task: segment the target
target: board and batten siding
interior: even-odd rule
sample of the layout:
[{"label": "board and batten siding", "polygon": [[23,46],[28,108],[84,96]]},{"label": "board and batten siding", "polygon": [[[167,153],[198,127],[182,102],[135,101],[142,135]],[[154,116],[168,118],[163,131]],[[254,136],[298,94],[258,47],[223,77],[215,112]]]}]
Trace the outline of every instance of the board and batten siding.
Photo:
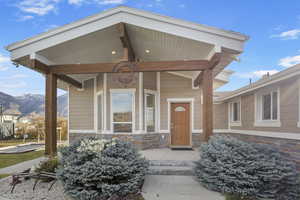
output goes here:
[{"label": "board and batten siding", "polygon": [[94,130],[94,79],[92,79],[84,81],[84,89],[82,90],[78,90],[77,88],[70,86],[69,91],[69,110],[69,120],[70,130]]},{"label": "board and batten siding", "polygon": [[[231,129],[236,130],[249,130],[262,131],[279,132],[296,133],[300,133],[300,129],[297,125],[299,112],[299,85],[296,78],[292,78],[294,79],[289,79],[272,85],[264,88],[259,89],[249,94],[241,96],[241,126],[231,126]],[[273,91],[278,89],[279,87],[280,99],[280,117],[281,127],[260,127],[254,126],[255,118],[255,93],[262,91],[260,90],[267,91]]]},{"label": "board and batten siding", "polygon": [[144,72],[143,79],[143,83],[144,89],[147,89],[155,91],[157,90],[156,86],[157,80],[156,81],[157,76],[156,72]]},{"label": "board and batten siding", "polygon": [[170,98],[194,98],[194,127],[191,128],[194,129],[200,129],[201,127],[202,122],[201,118],[202,114],[201,109],[201,93],[200,89],[192,89],[192,79],[190,79],[163,72],[162,74],[161,72],[160,95],[161,96],[160,103],[160,125],[161,123],[160,129],[163,130],[167,130],[169,129],[168,124],[168,104],[167,99]]},{"label": "board and batten siding", "polygon": [[213,107],[213,128],[216,129],[227,129],[228,127],[228,107],[226,103],[221,103],[223,104],[214,104]]}]

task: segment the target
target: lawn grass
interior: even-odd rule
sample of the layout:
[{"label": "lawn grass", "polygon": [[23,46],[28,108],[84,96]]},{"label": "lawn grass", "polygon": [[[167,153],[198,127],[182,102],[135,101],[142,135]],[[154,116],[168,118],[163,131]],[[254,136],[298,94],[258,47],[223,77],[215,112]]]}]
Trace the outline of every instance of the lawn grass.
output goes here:
[{"label": "lawn grass", "polygon": [[33,142],[37,142],[37,139],[31,139],[25,140],[25,143],[23,141],[23,139],[14,139],[10,140],[0,140],[0,148],[2,147],[15,146],[20,144],[24,144],[26,143]]},{"label": "lawn grass", "polygon": [[0,179],[10,176],[10,174],[0,174]]},{"label": "lawn grass", "polygon": [[0,154],[0,169],[6,167],[17,164],[18,163],[23,162],[25,161],[34,159],[40,157],[44,155],[44,151],[35,151],[26,153],[12,154]]}]

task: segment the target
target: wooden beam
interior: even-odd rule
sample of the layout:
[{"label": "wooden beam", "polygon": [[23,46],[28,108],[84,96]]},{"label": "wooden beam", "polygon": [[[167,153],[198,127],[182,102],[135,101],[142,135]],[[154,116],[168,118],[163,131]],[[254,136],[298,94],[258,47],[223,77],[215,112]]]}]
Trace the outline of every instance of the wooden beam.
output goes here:
[{"label": "wooden beam", "polygon": [[[32,68],[44,74],[46,74],[50,73],[50,67],[47,65],[36,59],[31,59],[30,62],[31,68]],[[82,88],[82,83],[68,76],[64,75],[58,75],[57,78],[61,80],[78,88]]]},{"label": "wooden beam", "polygon": [[119,23],[118,26],[118,30],[120,37],[120,39],[122,43],[124,49],[127,49],[128,57],[128,61],[135,61],[135,53],[131,43],[130,38],[127,31],[125,23]]},{"label": "wooden beam", "polygon": [[[207,69],[209,65],[207,60],[193,60],[189,61],[168,61],[146,62],[136,62],[136,66],[135,72],[152,72],[175,71],[201,71]],[[54,65],[51,66],[51,72],[58,74],[75,74],[98,73],[114,73],[115,71],[113,70],[116,63],[98,63],[94,64],[76,64]]]},{"label": "wooden beam", "polygon": [[[208,61],[208,65],[209,67],[207,68],[212,69],[215,67],[220,63],[222,55],[222,53],[215,53],[211,59],[211,60]],[[200,73],[194,81],[194,87],[196,87],[200,85],[203,79],[203,73],[204,72]]]},{"label": "wooden beam", "polygon": [[57,124],[57,77],[55,74],[51,73],[47,73],[46,76],[45,98],[45,137],[46,135],[45,142],[45,153],[46,155],[55,156],[57,152],[57,136],[56,132]]},{"label": "wooden beam", "polygon": [[213,133],[213,69],[207,69],[202,72],[203,74],[203,80],[202,85],[203,97],[202,112],[203,112],[202,116],[203,136],[203,140],[207,142],[209,139],[209,138]]},{"label": "wooden beam", "polygon": [[71,85],[72,85],[77,88],[81,89],[82,87],[82,83],[66,75],[57,75],[57,78]]}]

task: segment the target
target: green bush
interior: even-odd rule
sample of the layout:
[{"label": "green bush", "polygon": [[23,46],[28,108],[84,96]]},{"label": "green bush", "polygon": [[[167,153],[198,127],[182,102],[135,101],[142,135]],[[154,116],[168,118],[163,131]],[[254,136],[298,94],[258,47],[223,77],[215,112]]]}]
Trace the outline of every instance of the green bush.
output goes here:
[{"label": "green bush", "polygon": [[195,173],[200,183],[208,189],[226,194],[231,194],[240,198],[263,199],[271,199],[282,200],[286,199],[291,200],[299,200],[300,190],[299,175],[296,169],[296,164],[287,160],[287,155],[284,155],[274,148],[269,145],[257,144],[244,142],[228,136],[213,136],[208,143],[201,146],[201,155],[200,160],[196,162]]},{"label": "green bush", "polygon": [[93,138],[86,138],[79,141],[68,147],[61,148],[61,153],[62,157],[61,161],[61,166],[57,171],[58,177],[63,183],[66,193],[75,199],[80,200],[86,200],[107,199],[113,197],[125,197],[129,195],[138,193],[141,187],[149,165],[148,161],[141,157],[137,150],[129,143],[118,139],[109,141]]}]

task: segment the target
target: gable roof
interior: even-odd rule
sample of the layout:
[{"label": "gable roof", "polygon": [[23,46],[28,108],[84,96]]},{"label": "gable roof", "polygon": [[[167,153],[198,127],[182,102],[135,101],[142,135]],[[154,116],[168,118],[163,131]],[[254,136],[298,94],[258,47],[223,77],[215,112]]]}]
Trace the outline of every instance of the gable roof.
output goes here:
[{"label": "gable roof", "polygon": [[197,24],[160,15],[127,7],[123,6],[120,6],[83,19],[46,32],[22,41],[16,42],[7,46],[6,49],[12,52],[12,61],[27,55],[29,53],[33,53],[79,37],[111,26],[122,22],[125,23],[130,24],[144,28],[158,31],[186,38],[193,40],[211,44],[235,51],[236,52],[243,52],[243,45],[244,41],[248,40],[248,37],[242,34],[236,32],[224,30],[204,25]]},{"label": "gable roof", "polygon": [[247,93],[261,88],[278,82],[284,80],[291,78],[295,76],[300,75],[300,64],[298,64],[286,69],[273,75],[261,78],[261,79],[253,83],[238,89],[230,92],[222,97],[217,100],[219,101],[224,101],[241,95]]}]

